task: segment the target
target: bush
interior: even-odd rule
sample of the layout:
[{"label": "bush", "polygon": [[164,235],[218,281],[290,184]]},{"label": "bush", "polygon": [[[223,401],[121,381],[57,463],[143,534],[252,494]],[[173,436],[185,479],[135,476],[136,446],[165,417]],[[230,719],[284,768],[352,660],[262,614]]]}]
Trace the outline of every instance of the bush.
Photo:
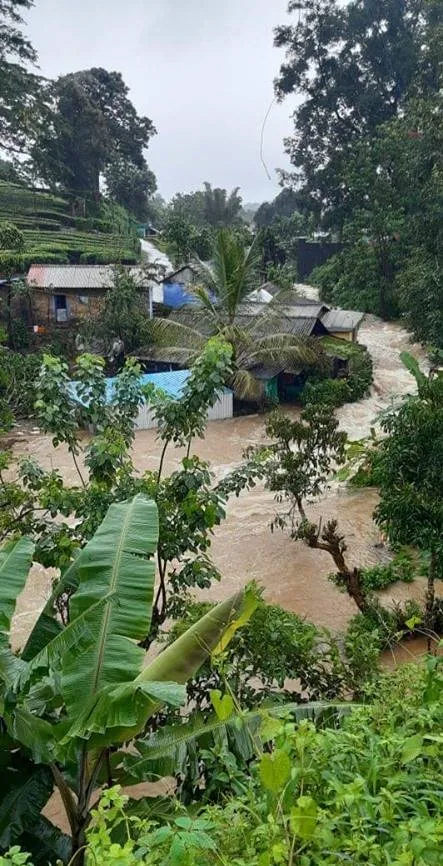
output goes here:
[{"label": "bush", "polygon": [[85,218],[77,217],[75,220],[75,226],[77,230],[88,232],[94,231],[106,234],[112,234],[114,230],[112,222],[105,220],[94,218]]},{"label": "bush", "polygon": [[373,380],[373,363],[370,355],[366,348],[358,345],[357,350],[350,355],[348,365],[348,375],[347,382],[350,393],[349,401],[353,402],[363,398],[368,394]]},{"label": "bush", "polygon": [[25,248],[25,243],[23,233],[16,225],[11,222],[5,221],[0,223],[0,249],[11,251],[21,252]]},{"label": "bush", "polygon": [[423,611],[418,602],[414,600],[407,600],[403,606],[399,604],[390,609],[381,606],[375,599],[367,612],[358,614],[351,619],[345,638],[345,649],[347,654],[352,651],[352,644],[358,639],[360,648],[364,650],[366,642],[371,643],[378,654],[388,648],[397,645],[402,638],[412,636],[417,626],[423,622]]},{"label": "bush", "polygon": [[[338,644],[327,630],[319,628],[295,614],[280,607],[262,602],[245,628],[234,637],[225,656],[222,671],[217,671],[211,666],[204,667],[199,676],[188,684],[189,700],[201,709],[210,706],[209,693],[212,688],[223,688],[226,680],[238,701],[249,706],[258,704],[278,692],[279,699],[293,701],[327,699],[346,693],[350,682],[354,680],[354,671],[347,671],[346,662],[341,657]],[[169,642],[174,640],[213,606],[206,603],[191,603],[184,618],[175,623],[167,638]]]},{"label": "bush", "polygon": [[351,392],[348,383],[345,379],[327,379],[317,382],[307,382],[302,393],[302,401],[304,405],[311,404],[323,404],[338,407],[342,405],[351,399]]},{"label": "bush", "polygon": [[[102,249],[99,251],[87,251],[79,254],[78,259],[79,263],[96,264],[108,264],[118,262],[124,264],[136,264],[138,260],[138,256],[135,252],[128,250],[119,250],[110,248],[108,249]],[[71,256],[78,253],[78,251],[70,251]]]},{"label": "bush", "polygon": [[[187,810],[155,800],[145,813],[116,787],[103,793],[87,833],[87,864],[170,866],[180,863],[198,866],[234,863],[238,866],[336,866],[341,862],[361,866],[440,866],[443,834],[441,818],[441,780],[443,769],[442,729],[443,713],[441,666],[436,658],[429,658],[425,669],[410,664],[380,679],[374,686],[371,704],[352,709],[348,714],[327,716],[317,727],[310,721],[295,723],[290,716],[279,721],[269,716],[263,718],[260,733],[253,742],[255,757],[247,769],[240,771],[223,741],[212,752],[220,774],[210,781],[215,786],[223,775],[230,791],[219,805]],[[7,866],[21,866],[26,857],[16,848],[7,853]]]},{"label": "bush", "polygon": [[353,342],[348,342],[334,338],[324,337],[320,342],[329,356],[335,353],[347,360],[348,366],[348,374],[346,379],[320,379],[317,374],[307,382],[302,393],[302,404],[324,404],[338,407],[347,402],[354,402],[366,396],[371,386],[373,375],[373,365],[371,356],[365,347]]},{"label": "bush", "polygon": [[0,347],[0,399],[14,418],[29,418],[34,414],[35,391],[35,385],[40,367],[41,359],[37,354],[22,354]]},{"label": "bush", "polygon": [[362,574],[362,581],[364,589],[368,593],[384,589],[399,581],[410,583],[418,576],[423,576],[423,569],[424,563],[417,562],[417,557],[411,552],[407,550],[402,550],[397,553],[392,561],[385,565],[378,565],[368,568],[363,569]]}]

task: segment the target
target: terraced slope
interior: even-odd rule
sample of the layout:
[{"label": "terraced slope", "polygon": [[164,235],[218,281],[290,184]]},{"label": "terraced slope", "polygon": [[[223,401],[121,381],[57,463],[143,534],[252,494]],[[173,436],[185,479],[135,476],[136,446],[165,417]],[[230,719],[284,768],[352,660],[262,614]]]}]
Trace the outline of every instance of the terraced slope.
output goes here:
[{"label": "terraced slope", "polygon": [[[12,222],[23,231],[25,242],[25,249],[22,255],[17,257],[17,269],[25,269],[32,263],[81,263],[102,264],[118,262],[129,263],[137,262],[139,255],[139,243],[135,233],[125,227],[121,229],[111,222],[99,219],[88,219],[74,215],[71,202],[59,196],[26,188],[6,181],[0,181],[0,221],[6,220]],[[0,272],[2,262],[11,257],[8,251],[0,253]]]}]

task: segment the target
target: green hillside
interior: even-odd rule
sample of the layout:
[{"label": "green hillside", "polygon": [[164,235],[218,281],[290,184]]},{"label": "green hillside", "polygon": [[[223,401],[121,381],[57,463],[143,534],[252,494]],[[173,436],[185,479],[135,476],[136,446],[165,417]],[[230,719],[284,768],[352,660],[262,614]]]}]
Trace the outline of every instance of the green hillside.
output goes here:
[{"label": "green hillside", "polygon": [[25,240],[25,251],[18,256],[7,251],[0,252],[0,266],[12,257],[17,260],[17,270],[26,269],[32,263],[81,263],[102,264],[117,262],[130,263],[138,261],[139,243],[131,220],[123,209],[106,202],[98,207],[98,217],[88,214],[81,216],[75,215],[75,208],[72,202],[59,196],[34,190],[6,181],[0,181],[0,221],[11,221],[23,232]]}]

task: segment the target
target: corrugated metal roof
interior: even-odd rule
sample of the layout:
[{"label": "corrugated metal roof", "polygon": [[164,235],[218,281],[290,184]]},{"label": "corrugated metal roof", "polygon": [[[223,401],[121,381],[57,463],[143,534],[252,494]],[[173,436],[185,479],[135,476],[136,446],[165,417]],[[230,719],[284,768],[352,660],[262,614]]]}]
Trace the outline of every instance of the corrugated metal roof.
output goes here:
[{"label": "corrugated metal roof", "polygon": [[268,336],[278,334],[289,334],[310,336],[319,318],[313,316],[292,318],[282,315],[276,315],[269,317],[258,318],[252,315],[244,315],[236,316],[235,320],[235,324],[240,328],[251,331],[251,335],[264,336]]},{"label": "corrugated metal roof", "polygon": [[[190,370],[185,369],[181,370],[169,371],[154,373],[142,374],[139,382],[143,385],[151,384],[160,389],[173,398],[178,399],[181,395],[185,385],[190,375]],[[79,382],[73,380],[70,384],[71,395],[75,401],[82,405],[87,405],[87,401],[78,396]],[[111,402],[113,394],[116,378],[112,377],[107,379],[106,384],[106,398],[107,402]],[[223,389],[225,392],[230,393],[228,389]]]},{"label": "corrugated metal roof", "polygon": [[297,304],[286,305],[282,306],[281,311],[284,315],[290,318],[312,318],[310,317],[320,318],[322,314],[327,308],[320,304],[311,303],[309,304],[305,304],[301,305]]},{"label": "corrugated metal roof", "polygon": [[[85,290],[108,289],[113,284],[114,267],[110,265],[58,265],[36,264],[30,267],[27,277],[28,284],[41,289],[58,291],[60,290],[78,292]],[[136,278],[146,288],[153,285],[153,281],[148,279],[145,275],[143,269],[138,267],[126,266],[130,274]]]},{"label": "corrugated metal roof", "polygon": [[264,290],[265,291],[273,296],[277,294],[281,291],[280,287],[273,283],[268,281],[264,283],[259,287],[258,291]]},{"label": "corrugated metal roof", "polygon": [[347,332],[352,330],[357,327],[364,317],[364,313],[358,311],[354,311],[337,309],[332,309],[322,317],[322,323],[330,332]]},{"label": "corrugated metal roof", "polygon": [[300,317],[289,318],[285,319],[288,323],[286,332],[290,334],[304,336],[310,336],[314,329],[318,320],[317,316],[305,317]]}]

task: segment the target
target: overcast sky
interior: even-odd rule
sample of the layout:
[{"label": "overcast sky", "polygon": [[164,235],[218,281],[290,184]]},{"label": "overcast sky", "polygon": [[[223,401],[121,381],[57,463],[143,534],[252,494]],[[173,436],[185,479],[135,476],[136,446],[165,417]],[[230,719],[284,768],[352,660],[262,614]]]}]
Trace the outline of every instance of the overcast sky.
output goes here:
[{"label": "overcast sky", "polygon": [[214,185],[230,188],[239,185],[245,202],[271,199],[279,190],[274,168],[289,167],[282,140],[291,130],[290,116],[295,103],[290,99],[273,107],[265,128],[264,156],[273,181],[268,179],[260,159],[260,136],[263,120],[273,96],[273,80],[278,71],[282,53],[273,46],[273,27],[288,20],[286,0],[105,0],[35,0],[35,7],[28,15],[28,32],[39,54],[41,71],[49,77],[95,66],[120,71],[130,90],[130,96],[139,113],[149,115],[159,132],[152,140],[147,156],[149,164],[156,174],[160,193],[168,198],[176,192],[197,189],[206,179]]}]

